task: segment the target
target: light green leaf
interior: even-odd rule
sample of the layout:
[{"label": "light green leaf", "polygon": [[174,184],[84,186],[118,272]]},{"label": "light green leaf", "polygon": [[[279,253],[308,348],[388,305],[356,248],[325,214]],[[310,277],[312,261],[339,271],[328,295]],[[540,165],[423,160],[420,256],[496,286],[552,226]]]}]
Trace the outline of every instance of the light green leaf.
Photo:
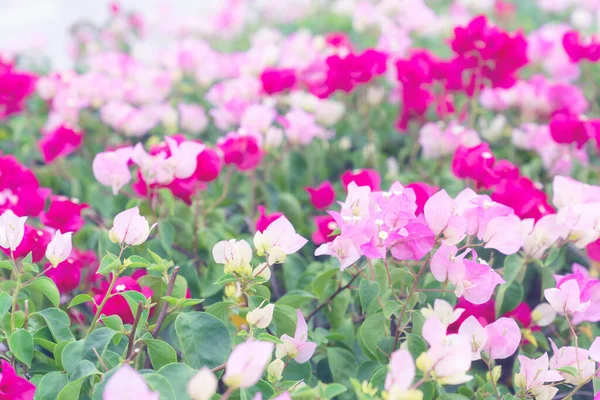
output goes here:
[{"label": "light green leaf", "polygon": [[59,291],[54,282],[50,279],[46,277],[41,277],[34,280],[25,287],[26,289],[40,292],[50,300],[54,307],[59,307],[60,301],[60,295]]},{"label": "light green leaf", "polygon": [[111,253],[108,253],[102,258],[100,266],[98,269],[97,274],[107,275],[110,272],[117,270],[121,266],[121,262],[119,258],[115,255]]},{"label": "light green leaf", "polygon": [[34,340],[32,335],[30,332],[23,329],[16,329],[11,335],[9,339],[10,348],[17,359],[25,364],[30,368],[33,357],[33,352]]},{"label": "light green leaf", "polygon": [[379,294],[380,288],[379,284],[376,282],[372,282],[366,279],[362,279],[359,285],[359,296],[361,304],[363,314],[366,313],[367,308],[368,308],[372,301],[376,299]]},{"label": "light green leaf", "polygon": [[164,366],[168,364],[177,362],[177,355],[174,349],[167,343],[161,340],[153,339],[146,339],[143,341],[147,344],[148,352],[153,368],[157,370]]},{"label": "light green leaf", "polygon": [[222,321],[207,313],[201,312],[180,313],[175,320],[175,329],[180,342],[186,364],[194,368],[200,368],[203,366],[213,368],[223,363],[226,359],[230,352],[232,344],[228,328]]},{"label": "light green leaf", "polygon": [[74,306],[88,302],[94,302],[94,300],[90,295],[84,294],[80,294],[71,300],[71,301],[68,307],[66,308],[70,308]]}]

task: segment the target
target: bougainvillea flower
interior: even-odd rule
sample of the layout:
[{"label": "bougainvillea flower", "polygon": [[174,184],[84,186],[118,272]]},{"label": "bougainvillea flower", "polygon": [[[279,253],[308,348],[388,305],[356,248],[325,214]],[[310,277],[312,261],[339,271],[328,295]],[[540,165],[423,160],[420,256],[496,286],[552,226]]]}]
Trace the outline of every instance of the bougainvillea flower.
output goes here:
[{"label": "bougainvillea flower", "polygon": [[445,190],[442,190],[430,197],[424,207],[424,212],[425,218],[430,229],[437,235],[443,234],[445,244],[450,245],[456,244],[463,240],[466,235],[467,221],[463,216],[458,214],[458,204],[447,194]]},{"label": "bougainvillea flower", "polygon": [[315,187],[306,187],[305,189],[309,194],[310,200],[313,205],[316,209],[324,209],[330,206],[335,200],[335,192],[331,182],[327,181],[323,181],[319,186]]},{"label": "bougainvillea flower", "polygon": [[492,297],[495,287],[501,283],[505,283],[504,279],[482,260],[476,261],[466,259],[463,261],[465,268],[465,276],[457,283],[455,293],[459,297],[464,296],[466,300],[475,304],[481,304],[486,302]]},{"label": "bougainvillea flower", "polygon": [[388,393],[392,393],[399,397],[407,392],[412,384],[414,379],[416,370],[415,368],[414,361],[409,351],[405,349],[400,349],[393,352],[390,358],[389,370],[386,376],[385,384],[385,388]]},{"label": "bougainvillea flower", "polygon": [[0,248],[8,249],[13,253],[21,243],[25,233],[25,223],[28,217],[19,217],[10,210],[5,210],[0,217]]},{"label": "bougainvillea flower", "polygon": [[223,162],[221,156],[213,149],[209,148],[205,148],[202,152],[199,153],[196,160],[197,166],[194,176],[199,180],[205,182],[210,182],[216,179],[219,175],[221,171]]},{"label": "bougainvillea flower", "polygon": [[439,188],[435,186],[431,186],[424,182],[413,182],[405,186],[413,190],[416,196],[416,200],[417,208],[415,212],[416,215],[422,214],[424,210],[424,206],[428,200],[431,196],[439,191]]},{"label": "bougainvillea flower", "polygon": [[408,224],[389,238],[390,242],[392,242],[391,251],[392,256],[398,260],[419,260],[432,250],[435,242],[435,235],[427,225],[418,222],[414,222]]},{"label": "bougainvillea flower", "polygon": [[0,120],[14,114],[21,112],[25,105],[25,101],[35,90],[37,78],[35,75],[29,73],[17,71],[11,68],[9,69],[0,69]]},{"label": "bougainvillea flower", "polygon": [[[48,243],[51,241],[52,237],[51,233],[45,230],[41,230],[26,224],[23,238],[21,242],[13,252],[13,256],[16,258],[21,258],[26,257],[30,252],[32,255],[32,262],[39,262],[44,256]],[[11,252],[9,248],[2,248],[2,251],[9,257]]]},{"label": "bougainvillea flower", "polygon": [[600,59],[600,44],[593,36],[586,44],[580,37],[579,31],[570,31],[565,33],[562,39],[562,43],[565,51],[568,55],[571,61],[575,63],[585,60],[596,62]]},{"label": "bougainvillea flower", "polygon": [[333,241],[337,235],[332,235],[338,227],[334,219],[328,215],[323,216],[317,216],[313,218],[316,228],[311,237],[312,241],[317,245],[320,245],[324,243]]},{"label": "bougainvillea flower", "polygon": [[283,343],[277,345],[277,349],[276,354],[278,359],[288,356],[292,358],[299,363],[304,363],[310,360],[317,346],[316,343],[308,341],[308,330],[306,321],[299,308],[297,311],[297,323],[295,333],[293,338],[286,334],[283,334],[280,339]]},{"label": "bougainvillea flower", "polygon": [[213,257],[216,263],[225,265],[224,266],[225,273],[238,272],[238,273],[247,272],[251,272],[250,263],[252,259],[252,250],[250,246],[245,240],[240,240],[232,239],[228,241],[220,241],[213,247],[212,252]]},{"label": "bougainvillea flower", "polygon": [[140,245],[146,241],[151,231],[157,224],[155,223],[150,227],[146,218],[140,215],[138,206],[133,208],[123,211],[115,216],[113,223],[113,228],[110,229],[109,236],[113,242],[128,245]]},{"label": "bougainvillea flower", "polygon": [[549,368],[549,361],[547,353],[545,353],[537,359],[531,359],[522,355],[517,356],[521,367],[519,372],[515,377],[515,385],[521,389],[528,392],[537,397],[552,399],[559,389],[551,386],[543,385],[546,383],[559,382],[563,380],[559,372]]},{"label": "bougainvillea flower", "polygon": [[517,350],[521,341],[521,333],[519,328],[514,319],[502,317],[484,327],[487,337],[487,341],[484,346],[484,350],[488,353],[491,359],[505,359],[513,355]]},{"label": "bougainvillea flower", "polygon": [[263,156],[263,151],[259,146],[257,139],[253,136],[247,135],[241,135],[235,132],[231,132],[217,142],[219,149],[223,152],[225,164],[233,164],[241,171],[253,170],[260,162]]},{"label": "bougainvillea flower", "polygon": [[254,244],[258,255],[261,256],[265,253],[269,255],[269,264],[285,262],[285,256],[295,253],[309,241],[298,234],[297,234],[293,226],[285,216],[281,216],[267,227],[263,232],[257,231],[254,237]]},{"label": "bougainvillea flower", "polygon": [[[111,293],[116,296],[111,296],[105,304],[102,310],[102,314],[109,316],[116,315],[120,317],[124,324],[132,324],[134,321],[134,316],[127,301],[120,293],[127,291],[134,291],[142,293],[148,299],[152,297],[153,291],[148,287],[142,287],[132,278],[128,276],[120,276],[116,281]],[[95,296],[95,304],[100,304],[106,293],[107,287],[104,292]],[[97,306],[94,304],[94,312],[97,312]],[[150,310],[150,316],[153,312],[153,309]]]},{"label": "bougainvillea flower", "polygon": [[448,326],[452,324],[457,321],[465,310],[460,308],[453,309],[451,305],[447,301],[440,299],[435,299],[433,309],[430,304],[427,308],[422,308],[421,312],[426,319],[434,315],[443,325]]},{"label": "bougainvillea flower", "polygon": [[182,103],[179,103],[178,107],[179,117],[179,124],[182,130],[195,134],[199,134],[203,132],[209,124],[209,120],[203,107],[199,105]]},{"label": "bougainvillea flower", "polygon": [[557,283],[557,287],[545,289],[544,294],[546,299],[555,310],[558,313],[564,314],[565,313],[574,313],[584,311],[590,304],[589,300],[587,301],[582,301],[580,288],[576,280],[565,280],[567,281]]},{"label": "bougainvillea flower", "polygon": [[497,177],[493,170],[495,159],[487,142],[473,147],[459,146],[456,150],[452,162],[452,171],[456,177],[463,179],[467,178],[472,179],[476,183],[478,187],[483,187],[488,188],[497,183]]},{"label": "bougainvillea flower", "polygon": [[89,207],[87,204],[78,202],[77,200],[68,198],[63,196],[51,196],[50,205],[48,211],[40,213],[40,221],[47,226],[65,232],[76,232],[83,227],[85,222],[81,215],[81,211]]},{"label": "bougainvillea flower", "polygon": [[65,157],[76,151],[82,144],[84,133],[67,125],[63,124],[51,132],[45,134],[39,143],[43,158],[46,163],[49,163],[60,157]]},{"label": "bougainvillea flower", "polygon": [[128,166],[132,156],[133,151],[133,147],[124,147],[113,151],[109,151],[98,153],[94,158],[92,165],[94,176],[101,184],[111,187],[114,195],[116,195],[120,189],[131,181],[131,173]]},{"label": "bougainvillea flower", "polygon": [[274,344],[270,342],[265,342],[249,340],[236,346],[229,356],[226,362],[225,372],[223,376],[223,382],[231,388],[239,388],[244,389],[254,386],[262,376],[265,369],[271,358],[272,352],[274,348]]},{"label": "bougainvillea flower", "polygon": [[522,246],[524,242],[524,238],[523,225],[521,219],[514,215],[510,215],[506,216],[501,216],[494,218],[488,222],[483,235],[483,242],[485,242],[485,248],[490,248],[495,249],[506,255],[515,254]]},{"label": "bougainvillea flower", "polygon": [[0,398],[8,400],[33,400],[36,391],[36,387],[26,379],[19,376],[8,362],[4,360],[1,361],[0,382]]},{"label": "bougainvillea flower", "polygon": [[218,381],[215,375],[208,367],[204,366],[190,380],[187,385],[187,394],[194,400],[210,400],[217,391],[218,387]]},{"label": "bougainvillea flower", "polygon": [[260,78],[262,84],[262,88],[264,92],[271,95],[285,91],[294,87],[297,81],[295,71],[292,69],[285,69],[267,68],[261,73]]},{"label": "bougainvillea flower", "polygon": [[[564,346],[559,349],[554,342],[550,339],[550,343],[553,351],[553,355],[550,359],[550,368],[559,371],[564,379],[566,383],[576,385],[581,381],[585,381],[594,375],[596,367],[596,363],[588,358],[589,352],[588,350],[571,346]],[[569,373],[560,372],[561,369],[567,367],[575,368],[577,372],[576,377]]]},{"label": "bougainvillea flower", "polygon": [[356,171],[347,171],[342,174],[341,179],[345,189],[348,190],[348,187],[352,181],[358,186],[367,186],[373,191],[380,191],[381,178],[380,174],[376,170],[370,169],[363,169]]},{"label": "bougainvillea flower", "polygon": [[8,156],[0,157],[0,211],[10,209],[16,214],[22,216],[37,216],[44,208],[45,199],[51,190],[40,188],[39,183],[33,172],[20,164],[14,156],[10,155]]},{"label": "bougainvillea flower", "polygon": [[256,231],[260,232],[264,232],[271,223],[283,216],[283,213],[279,212],[271,213],[272,214],[267,214],[265,206],[260,205],[256,208],[259,214],[255,224]]},{"label": "bougainvillea flower", "polygon": [[59,230],[57,230],[53,238],[47,246],[45,256],[55,268],[59,263],[60,263],[67,259],[71,253],[72,249],[72,232],[63,233]]},{"label": "bougainvillea flower", "polygon": [[331,242],[322,244],[315,251],[315,256],[328,255],[333,256],[338,259],[342,271],[356,262],[361,256],[352,239],[341,236],[337,236]]},{"label": "bougainvillea flower", "polygon": [[151,391],[149,387],[141,375],[128,364],[122,364],[117,370],[107,381],[102,394],[103,400],[117,400],[127,398],[135,399],[133,398],[152,400],[159,400],[160,396],[158,392]]}]

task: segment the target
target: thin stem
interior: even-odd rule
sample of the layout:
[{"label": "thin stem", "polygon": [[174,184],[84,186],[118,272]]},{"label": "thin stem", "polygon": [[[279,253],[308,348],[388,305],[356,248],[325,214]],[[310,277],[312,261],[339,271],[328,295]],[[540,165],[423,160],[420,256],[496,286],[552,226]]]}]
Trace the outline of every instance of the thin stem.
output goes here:
[{"label": "thin stem", "polygon": [[233,168],[229,168],[226,173],[224,180],[223,190],[222,190],[221,194],[217,200],[212,204],[204,210],[204,215],[207,215],[218,207],[227,197],[229,189],[230,183],[234,170]]},{"label": "thin stem", "polygon": [[89,328],[85,336],[86,338],[91,333],[95,326],[107,301],[111,297],[111,293],[118,277],[118,274],[112,272],[112,278],[107,291],[96,312]]},{"label": "thin stem", "polygon": [[490,376],[490,379],[496,395],[497,399],[499,400],[501,399],[495,380],[493,376],[492,371],[491,364],[486,359],[482,357],[482,359],[486,365],[487,365]]},{"label": "thin stem", "polygon": [[231,388],[228,388],[221,398],[220,400],[227,400],[230,396],[233,393],[234,389],[230,387]]},{"label": "thin stem", "polygon": [[595,377],[600,373],[600,368],[598,368],[588,379],[583,382],[581,382],[562,400],[568,400],[572,398],[578,391],[588,383]]},{"label": "thin stem", "polygon": [[224,363],[210,370],[214,373],[218,372],[219,371],[224,370],[226,366],[226,363]]},{"label": "thin stem", "polygon": [[138,302],[138,306],[131,332],[130,331],[128,345],[127,354],[126,358],[130,357],[134,347],[136,331],[140,321],[142,312],[143,310],[143,304],[140,300],[140,302]]},{"label": "thin stem", "polygon": [[575,351],[577,370],[577,376],[579,380],[581,377],[581,371],[579,357],[579,353],[578,338],[573,325],[572,324],[570,320],[569,315],[566,309],[564,311],[565,317],[569,326],[572,335],[573,335],[575,343]]},{"label": "thin stem", "polygon": [[50,266],[46,268],[35,276],[25,282],[22,286],[24,287],[31,283],[35,280],[43,275],[53,267],[51,264]]},{"label": "thin stem", "polygon": [[309,321],[314,315],[328,304],[338,295],[351,285],[358,277],[361,274],[355,274],[357,275],[353,275],[349,282],[345,285],[337,289],[326,301],[321,304],[306,317],[306,321]]},{"label": "thin stem", "polygon": [[94,346],[93,350],[100,363],[107,373],[109,370],[109,369],[104,362],[95,347]]},{"label": "thin stem", "polygon": [[[161,308],[157,322],[152,332],[152,338],[156,338],[165,319],[168,312],[168,302],[164,301]],[[175,265],[167,287],[166,296],[171,296],[178,273],[180,267]]]},{"label": "thin stem", "polygon": [[15,316],[17,309],[17,303],[19,292],[21,288],[21,275],[17,273],[17,280],[14,295],[13,293],[13,298],[11,314],[11,333],[15,331]]}]

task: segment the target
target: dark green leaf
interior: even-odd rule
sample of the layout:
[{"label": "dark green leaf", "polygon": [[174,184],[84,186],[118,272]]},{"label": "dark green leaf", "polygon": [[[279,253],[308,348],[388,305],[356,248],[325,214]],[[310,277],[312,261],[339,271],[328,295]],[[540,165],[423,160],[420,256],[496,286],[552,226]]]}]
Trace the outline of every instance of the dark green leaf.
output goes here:
[{"label": "dark green leaf", "polygon": [[30,368],[33,357],[33,352],[34,340],[32,335],[30,332],[23,329],[16,329],[11,335],[9,339],[10,347],[11,350],[17,359],[25,364]]},{"label": "dark green leaf", "polygon": [[60,301],[60,294],[58,289],[55,283],[50,279],[45,277],[41,277],[36,279],[30,283],[26,286],[25,286],[28,290],[32,290],[40,292],[50,300],[54,307],[59,307]]},{"label": "dark green leaf", "polygon": [[146,339],[143,341],[147,344],[148,352],[153,368],[157,370],[164,366],[168,364],[177,362],[177,355],[174,349],[167,343],[161,340],[153,339]]},{"label": "dark green leaf", "polygon": [[379,284],[376,282],[371,282],[366,279],[362,279],[359,285],[359,295],[363,314],[366,313],[367,308],[368,308],[372,301],[376,299],[379,294],[380,288]]},{"label": "dark green leaf", "polygon": [[213,368],[223,363],[229,354],[232,346],[231,339],[227,327],[222,321],[207,313],[201,312],[180,313],[175,320],[175,329],[180,342],[186,364],[198,369],[204,366]]}]

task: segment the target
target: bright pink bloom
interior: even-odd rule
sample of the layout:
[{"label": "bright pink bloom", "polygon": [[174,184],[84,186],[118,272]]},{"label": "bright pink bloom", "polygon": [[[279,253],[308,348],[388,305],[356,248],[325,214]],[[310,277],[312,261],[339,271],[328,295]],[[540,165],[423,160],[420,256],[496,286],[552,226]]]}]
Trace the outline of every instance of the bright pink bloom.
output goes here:
[{"label": "bright pink bloom", "polygon": [[197,166],[194,177],[199,180],[205,182],[209,182],[217,179],[221,171],[223,162],[221,156],[213,149],[207,148],[197,155]]},{"label": "bright pink bloom", "polygon": [[158,392],[151,391],[144,379],[137,371],[127,364],[123,364],[118,369],[107,381],[102,396],[102,400],[117,400],[127,398],[134,398],[152,400],[159,400],[160,397]]},{"label": "bright pink bloom", "polygon": [[0,399],[5,400],[33,400],[36,391],[36,387],[26,379],[19,376],[8,362],[4,360],[1,361],[0,382]]},{"label": "bright pink bloom", "polygon": [[[93,251],[81,252],[74,248],[70,256],[64,261],[58,264],[57,267],[49,269],[46,273],[47,276],[54,281],[61,293],[67,293],[78,288],[81,282],[82,273],[88,272],[88,276],[93,274],[93,269],[97,267],[98,260],[97,260]],[[47,263],[45,267],[49,267],[51,264]]]},{"label": "bright pink bloom", "polygon": [[219,139],[217,145],[223,153],[225,164],[234,164],[241,171],[253,170],[260,162],[263,156],[263,152],[258,143],[255,137],[247,135],[241,135],[234,132],[230,132],[223,138]]},{"label": "bright pink bloom", "polygon": [[456,177],[464,179],[467,178],[474,180],[478,187],[483,187],[488,188],[497,183],[497,177],[493,170],[495,159],[488,144],[482,143],[474,147],[468,148],[461,145],[457,148],[452,161],[452,171]]},{"label": "bright pink bloom", "polygon": [[267,229],[269,225],[280,217],[284,215],[284,214],[280,212],[270,213],[272,214],[267,214],[265,206],[259,205],[257,208],[259,215],[255,223],[255,227],[257,232],[262,232]]},{"label": "bright pink bloom", "polygon": [[316,349],[317,345],[316,343],[308,341],[308,330],[306,321],[300,309],[297,309],[297,324],[294,336],[293,338],[286,334],[282,334],[281,339],[284,345],[277,345],[277,352],[278,356],[285,348],[285,353],[294,359],[297,363],[304,363],[310,360]]},{"label": "bright pink bloom", "polygon": [[532,317],[532,311],[529,305],[525,302],[521,302],[516,308],[504,314],[504,317],[509,317],[513,318],[521,324],[523,328],[530,328],[533,322]]},{"label": "bright pink bloom", "polygon": [[464,321],[470,316],[474,316],[481,325],[484,326],[496,320],[495,309],[495,304],[494,300],[490,298],[488,301],[481,304],[475,304],[470,302],[463,297],[459,298],[455,308],[460,308],[464,310],[459,319],[448,327],[448,333],[456,333]]},{"label": "bright pink bloom", "polygon": [[58,126],[54,131],[45,134],[39,143],[40,149],[45,162],[49,163],[60,157],[65,157],[76,151],[80,146],[82,144],[84,133],[65,124]]},{"label": "bright pink bloom", "polygon": [[600,43],[594,38],[588,38],[586,44],[580,37],[579,32],[575,31],[571,31],[564,34],[562,41],[565,52],[567,53],[571,61],[575,63],[585,60],[596,62],[600,59]]},{"label": "bright pink bloom", "polygon": [[333,218],[327,214],[323,216],[315,216],[313,219],[317,229],[313,233],[311,237],[312,241],[317,245],[320,245],[327,242],[334,240],[335,236],[330,236],[335,230],[337,228],[337,224]]},{"label": "bright pink bloom", "polygon": [[553,116],[553,117],[549,125],[551,135],[556,143],[564,144],[577,143],[577,148],[581,148],[592,138],[593,132],[593,128],[589,121],[579,118],[578,116],[559,113]]},{"label": "bright pink bloom", "polygon": [[330,181],[325,181],[315,188],[311,187],[306,187],[305,189],[309,194],[311,202],[316,209],[324,209],[330,206],[335,200],[335,191]]},{"label": "bright pink bloom", "polygon": [[249,340],[236,346],[229,356],[226,363],[225,372],[223,375],[223,382],[231,388],[240,388],[244,389],[254,386],[260,379],[271,358],[274,344],[270,342],[265,342]]},{"label": "bright pink bloom", "polygon": [[376,170],[370,169],[361,169],[363,170],[353,171],[348,170],[342,174],[341,179],[345,189],[348,190],[348,185],[352,182],[356,183],[357,186],[366,186],[370,187],[371,191],[380,191],[381,178],[380,174]]},{"label": "bright pink bloom", "polygon": [[586,248],[587,253],[589,258],[594,261],[596,262],[600,262],[600,239],[594,242],[587,245]]},{"label": "bright pink bloom", "polygon": [[[120,317],[125,324],[132,324],[134,321],[134,317],[127,301],[124,297],[120,295],[112,296],[106,303],[101,313],[108,316],[115,315]],[[113,288],[110,294],[116,294],[127,291],[134,291],[142,293],[146,298],[150,298],[153,294],[152,288],[146,287],[142,287],[132,278],[128,276],[122,276],[117,279]],[[95,296],[95,300],[98,305],[101,302],[108,288],[107,286],[102,293]],[[94,305],[94,313],[98,310]],[[153,314],[153,309],[151,309],[149,314]]]},{"label": "bright pink bloom", "polygon": [[292,69],[285,69],[267,68],[261,73],[260,78],[264,92],[270,95],[286,91],[286,90],[293,89],[297,80],[295,71]]},{"label": "bright pink bloom", "polygon": [[85,222],[80,213],[85,209],[89,207],[87,204],[77,202],[63,196],[53,196],[52,195],[49,210],[40,214],[40,221],[47,226],[65,232],[77,232],[83,226]]},{"label": "bright pink bloom", "polygon": [[532,218],[536,221],[545,215],[554,214],[554,209],[548,202],[546,194],[541,190],[527,177],[521,177],[517,179],[502,180],[491,195],[491,199],[512,208],[517,216],[523,219]]},{"label": "bright pink bloom", "polygon": [[439,187],[431,186],[424,182],[414,182],[404,186],[413,190],[416,196],[416,200],[417,208],[415,212],[416,215],[422,214],[424,210],[424,206],[429,198],[434,194],[439,191]]},{"label": "bright pink bloom", "polygon": [[17,113],[20,113],[25,106],[25,101],[35,90],[37,78],[34,74],[16,71],[11,68],[0,68],[0,120]]},{"label": "bright pink bloom", "polygon": [[432,250],[435,242],[435,235],[427,225],[417,222],[413,222],[404,226],[404,229],[393,233],[396,235],[390,235],[390,242],[394,243],[391,248],[391,255],[398,260],[419,260]]},{"label": "bright pink bloom", "polygon": [[0,212],[10,209],[16,214],[20,216],[37,216],[44,208],[45,199],[51,190],[40,188],[39,183],[33,172],[19,163],[13,155],[4,156],[0,156]]}]

